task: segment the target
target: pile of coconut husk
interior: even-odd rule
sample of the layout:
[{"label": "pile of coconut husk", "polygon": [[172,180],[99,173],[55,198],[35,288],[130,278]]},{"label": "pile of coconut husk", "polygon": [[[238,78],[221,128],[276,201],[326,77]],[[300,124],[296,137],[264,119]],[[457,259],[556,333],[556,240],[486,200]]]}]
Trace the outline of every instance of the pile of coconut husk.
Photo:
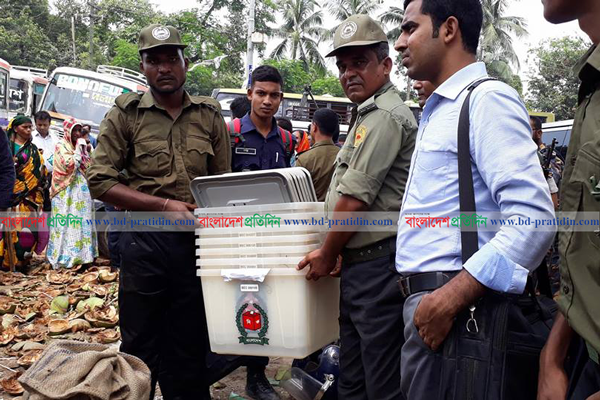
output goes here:
[{"label": "pile of coconut husk", "polygon": [[120,337],[118,326],[118,272],[113,272],[106,261],[100,259],[98,263],[84,271],[80,266],[69,270],[52,270],[49,263],[41,263],[30,270],[27,274],[4,272],[0,272],[0,393],[4,392],[13,395],[20,395],[23,391],[16,379],[40,357],[45,347],[51,340],[64,339],[107,344],[118,342]]}]

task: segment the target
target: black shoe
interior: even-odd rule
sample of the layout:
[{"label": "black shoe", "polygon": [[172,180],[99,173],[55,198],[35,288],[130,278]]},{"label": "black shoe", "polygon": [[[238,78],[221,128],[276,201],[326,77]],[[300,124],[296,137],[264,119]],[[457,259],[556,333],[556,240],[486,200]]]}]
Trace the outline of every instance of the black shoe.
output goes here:
[{"label": "black shoe", "polygon": [[271,385],[266,377],[263,369],[256,370],[248,368],[247,376],[246,393],[251,399],[256,400],[280,400],[280,398]]}]

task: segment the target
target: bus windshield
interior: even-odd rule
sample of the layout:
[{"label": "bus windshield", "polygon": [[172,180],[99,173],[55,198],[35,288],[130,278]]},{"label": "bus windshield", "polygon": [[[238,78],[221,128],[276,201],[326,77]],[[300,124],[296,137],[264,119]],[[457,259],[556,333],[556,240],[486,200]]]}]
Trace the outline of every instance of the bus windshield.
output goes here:
[{"label": "bus windshield", "polygon": [[96,79],[66,74],[56,74],[48,86],[44,102],[40,109],[64,114],[99,125],[107,112],[114,105],[114,101],[116,97],[123,93],[129,92],[129,89]]},{"label": "bus windshield", "polygon": [[28,87],[28,83],[24,80],[11,78],[10,81],[9,110],[13,112],[25,112],[27,107]]}]

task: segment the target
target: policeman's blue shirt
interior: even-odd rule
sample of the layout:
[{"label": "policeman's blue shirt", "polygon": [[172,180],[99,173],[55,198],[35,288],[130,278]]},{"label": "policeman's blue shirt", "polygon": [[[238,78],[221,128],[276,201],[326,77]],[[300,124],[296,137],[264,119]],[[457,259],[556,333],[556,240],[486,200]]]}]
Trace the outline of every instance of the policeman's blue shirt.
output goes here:
[{"label": "policeman's blue shirt", "polygon": [[241,120],[241,133],[245,140],[243,143],[239,140],[234,146],[232,153],[232,172],[238,172],[252,170],[263,170],[290,167],[290,161],[286,154],[286,150],[275,118],[273,118],[272,126],[271,130],[266,138],[257,130],[248,113]]}]

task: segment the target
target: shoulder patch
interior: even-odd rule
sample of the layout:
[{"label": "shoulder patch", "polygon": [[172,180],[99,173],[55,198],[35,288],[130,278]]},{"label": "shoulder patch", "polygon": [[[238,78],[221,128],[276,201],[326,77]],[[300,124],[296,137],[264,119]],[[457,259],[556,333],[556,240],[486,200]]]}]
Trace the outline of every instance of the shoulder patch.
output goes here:
[{"label": "shoulder patch", "polygon": [[118,96],[115,100],[115,105],[121,109],[125,109],[132,104],[138,104],[141,99],[142,95],[138,93],[133,92],[129,92],[129,93],[122,94]]},{"label": "shoulder patch", "polygon": [[195,104],[200,104],[205,105],[217,111],[217,112],[221,112],[221,107],[219,102],[215,99],[211,97],[205,96],[190,96],[191,102]]},{"label": "shoulder patch", "polygon": [[371,112],[378,109],[378,108],[377,104],[373,103],[372,103],[359,110],[358,113],[361,117],[362,116]]},{"label": "shoulder patch", "polygon": [[355,132],[354,146],[356,147],[360,145],[364,140],[368,132],[367,126],[361,125],[359,126],[358,126]]}]

